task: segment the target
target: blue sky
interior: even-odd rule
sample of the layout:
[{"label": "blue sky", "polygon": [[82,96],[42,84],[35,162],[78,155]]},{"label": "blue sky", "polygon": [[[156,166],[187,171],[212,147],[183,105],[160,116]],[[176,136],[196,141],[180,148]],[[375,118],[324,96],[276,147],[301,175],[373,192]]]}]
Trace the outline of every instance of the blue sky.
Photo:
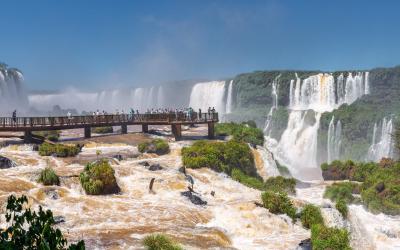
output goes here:
[{"label": "blue sky", "polygon": [[366,69],[383,66],[400,65],[400,1],[258,1],[254,0],[244,1],[151,1],[95,0],[35,1],[0,1],[2,28],[0,39],[0,60],[23,71],[29,89],[53,90],[69,88],[94,89],[155,84],[176,79],[214,79],[233,76],[239,73],[257,70],[286,69],[319,69],[323,70]]}]

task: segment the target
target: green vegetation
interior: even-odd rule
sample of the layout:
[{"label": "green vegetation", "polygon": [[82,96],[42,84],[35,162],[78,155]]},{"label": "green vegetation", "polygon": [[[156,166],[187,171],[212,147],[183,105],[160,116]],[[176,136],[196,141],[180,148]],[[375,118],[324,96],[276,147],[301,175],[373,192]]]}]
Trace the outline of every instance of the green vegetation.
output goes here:
[{"label": "green vegetation", "polygon": [[113,133],[113,127],[111,126],[107,126],[105,127],[95,127],[91,128],[91,132],[93,133],[102,134]]},{"label": "green vegetation", "polygon": [[311,204],[307,204],[303,209],[301,212],[300,217],[301,222],[304,227],[310,229],[313,225],[320,224],[324,224],[324,223],[320,208]]},{"label": "green vegetation", "polygon": [[45,142],[39,146],[39,155],[44,156],[49,156],[54,155],[58,157],[67,157],[76,156],[80,151],[81,150],[79,146],[75,145],[54,144],[47,143]]},{"label": "green vegetation", "polygon": [[35,135],[43,137],[47,140],[54,142],[57,142],[59,139],[61,132],[62,131],[56,130],[52,130],[50,131],[37,131],[33,132],[33,135]]},{"label": "green vegetation", "polygon": [[166,141],[162,139],[154,139],[150,142],[144,142],[139,144],[138,147],[139,152],[144,153],[155,153],[159,155],[161,155],[169,153],[170,149],[168,144],[167,141]]},{"label": "green vegetation", "polygon": [[102,159],[92,163],[87,164],[83,171],[80,175],[80,181],[82,186],[86,193],[92,195],[108,194],[112,194],[119,193],[120,189],[116,181],[114,174],[114,170],[106,159]]},{"label": "green vegetation", "polygon": [[231,175],[232,179],[233,179],[241,183],[246,186],[256,189],[261,190],[265,187],[261,178],[252,177],[247,175],[243,173],[240,169],[234,168],[232,171]]},{"label": "green vegetation", "polygon": [[60,183],[59,177],[57,175],[53,169],[49,167],[46,167],[45,169],[41,171],[40,176],[38,180],[40,182],[44,184],[42,185],[59,185]]},{"label": "green vegetation", "polygon": [[280,164],[279,162],[275,160],[276,165],[280,174],[285,177],[292,177],[292,175],[290,173],[289,169],[285,166]]},{"label": "green vegetation", "polygon": [[351,250],[349,243],[349,234],[346,229],[330,228],[325,226],[321,224],[314,224],[311,228],[311,234],[312,250],[325,250],[329,249],[334,250]]},{"label": "green vegetation", "polygon": [[151,234],[153,235],[146,236],[143,241],[143,243],[147,250],[183,250],[183,249],[180,245],[176,243],[167,236],[163,234]]},{"label": "green vegetation", "polygon": [[334,183],[326,188],[324,195],[324,198],[328,198],[334,201],[342,200],[349,203],[355,201],[355,196],[354,198],[353,194],[359,193],[359,186],[357,183],[349,182],[341,182],[339,183]]},{"label": "green vegetation", "polygon": [[348,209],[347,204],[343,199],[339,199],[339,201],[338,199],[335,205],[335,208],[342,214],[343,218],[346,218],[348,214]]},{"label": "green vegetation", "polygon": [[285,178],[281,176],[276,176],[278,177],[272,177],[268,178],[264,184],[265,191],[266,190],[270,190],[276,192],[282,192],[291,194],[295,194],[296,192],[295,188],[296,184],[296,180],[293,178]]},{"label": "green vegetation", "polygon": [[345,163],[336,161],[331,164],[323,164],[322,166],[323,172],[328,171],[331,173],[345,173],[335,176],[339,176],[343,179],[348,179],[363,182],[361,186],[354,183],[336,183],[326,189],[325,197],[335,200],[343,199],[346,202],[353,202],[355,201],[353,193],[361,193],[361,200],[371,212],[377,213],[382,212],[391,215],[400,215],[400,162],[396,162],[390,159],[383,158],[380,163],[359,163],[347,162]]},{"label": "green vegetation", "polygon": [[30,208],[23,209],[28,202],[27,196],[22,196],[17,199],[14,195],[10,195],[7,200],[6,212],[5,219],[6,217],[7,228],[3,230],[0,228],[0,249],[54,249],[61,250],[65,249],[74,250],[84,250],[85,246],[84,242],[80,241],[76,244],[67,245],[67,241],[60,230],[54,228],[55,221],[52,213],[50,210],[44,211],[40,205],[37,212],[32,212]]},{"label": "green vegetation", "polygon": [[325,180],[343,180],[347,179],[349,180],[363,182],[366,178],[368,176],[374,172],[378,168],[377,164],[372,162],[364,163],[365,162],[355,163],[350,160],[344,162],[336,160],[329,164],[325,163],[321,164],[322,174]]},{"label": "green vegetation", "polygon": [[230,135],[232,136],[234,140],[241,141],[248,143],[250,143],[256,145],[263,145],[264,141],[264,136],[263,132],[259,129],[255,127],[249,126],[248,124],[226,123],[218,123],[215,127],[215,134],[219,136],[225,136]]},{"label": "green vegetation", "polygon": [[295,221],[296,212],[296,209],[293,204],[292,202],[287,195],[288,194],[282,193],[276,193],[272,191],[265,191],[267,192],[263,192],[261,198],[262,198],[263,206],[268,209],[271,213],[278,214],[286,214]]}]

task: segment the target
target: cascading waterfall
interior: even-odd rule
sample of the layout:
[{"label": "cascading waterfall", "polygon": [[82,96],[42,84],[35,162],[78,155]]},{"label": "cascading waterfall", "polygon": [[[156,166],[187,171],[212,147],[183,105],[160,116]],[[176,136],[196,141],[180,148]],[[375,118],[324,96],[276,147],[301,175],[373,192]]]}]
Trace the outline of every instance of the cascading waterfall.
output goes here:
[{"label": "cascading waterfall", "polygon": [[[272,130],[271,127],[271,123],[275,109],[276,110],[278,106],[278,79],[279,79],[281,75],[279,75],[273,80],[272,85],[272,89],[271,93],[273,102],[267,117],[264,128],[264,134],[268,135],[268,136],[270,135]],[[291,83],[292,85],[292,80]]]},{"label": "cascading waterfall", "polygon": [[337,122],[335,127],[334,119],[335,120],[333,115],[329,125],[327,139],[327,159],[328,163],[332,162],[333,160],[341,158],[340,157],[341,137],[341,123],[339,119]]},{"label": "cascading waterfall", "polygon": [[11,112],[16,109],[20,110],[27,108],[27,97],[22,85],[24,78],[21,72],[14,68],[7,68],[7,65],[3,64],[0,64],[0,114],[6,115],[10,115]]},{"label": "cascading waterfall", "polygon": [[227,114],[232,113],[232,109],[233,101],[232,97],[233,85],[233,80],[231,80],[228,86],[227,100],[226,103],[226,112]]},{"label": "cascading waterfall", "polygon": [[[332,74],[319,74],[310,76],[302,80],[296,75],[296,80],[290,81],[289,106],[290,113],[289,115],[287,128],[283,133],[279,142],[267,136],[267,141],[266,146],[271,148],[271,150],[280,161],[289,168],[293,176],[299,179],[304,180],[320,179],[321,178],[317,164],[317,151],[318,131],[320,122],[320,118],[323,112],[330,112],[345,103],[350,104],[363,95],[369,92],[368,78],[368,74],[360,72],[354,75],[350,72],[346,78],[342,74],[338,76],[336,82]],[[336,123],[336,131],[331,131],[331,136],[330,144],[335,145],[330,156],[331,160],[339,157],[340,143],[341,123]]]},{"label": "cascading waterfall", "polygon": [[393,157],[393,141],[392,137],[393,129],[393,119],[384,117],[381,123],[379,137],[378,136],[378,126],[375,122],[374,126],[372,142],[368,152],[367,160],[380,161],[384,157]]},{"label": "cascading waterfall", "polygon": [[191,91],[190,98],[189,106],[193,108],[196,111],[202,108],[202,112],[206,112],[210,106],[212,108],[214,107],[216,111],[223,115],[226,107],[224,98],[225,96],[225,81],[214,81],[210,82],[199,83],[195,84]]}]

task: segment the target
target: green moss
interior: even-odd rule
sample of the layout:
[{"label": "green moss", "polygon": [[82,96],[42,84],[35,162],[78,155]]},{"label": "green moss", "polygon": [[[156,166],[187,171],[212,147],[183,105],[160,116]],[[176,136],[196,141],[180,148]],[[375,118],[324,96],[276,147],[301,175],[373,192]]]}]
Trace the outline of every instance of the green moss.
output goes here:
[{"label": "green moss", "polygon": [[165,140],[161,139],[154,139],[150,142],[144,142],[139,144],[138,147],[139,152],[144,153],[155,153],[159,155],[161,155],[169,153],[170,149],[168,144]]},{"label": "green moss", "polygon": [[282,193],[276,193],[272,191],[267,191],[262,193],[261,198],[262,198],[263,206],[268,209],[271,213],[278,214],[286,214],[294,220],[296,215],[296,209],[293,204],[292,202],[287,195],[288,194]]},{"label": "green moss", "polygon": [[180,245],[176,243],[167,236],[163,234],[151,234],[153,235],[146,236],[143,241],[144,247],[148,250],[183,250],[183,249]]},{"label": "green moss", "polygon": [[320,224],[314,224],[311,228],[311,234],[312,250],[326,250],[328,249],[333,250],[351,250],[349,243],[349,233],[345,229],[331,228],[326,227]]},{"label": "green moss", "polygon": [[358,193],[360,188],[358,184],[357,183],[347,182],[342,182],[338,183],[334,183],[331,185],[326,187],[325,193],[324,194],[324,198],[328,198],[332,200],[333,201],[341,200],[345,201],[349,203],[355,201],[355,197],[353,195],[354,193]]},{"label": "green moss", "polygon": [[347,204],[343,199],[339,199],[339,201],[338,199],[335,205],[335,208],[342,214],[343,218],[347,218],[348,213],[348,209]]},{"label": "green moss", "polygon": [[264,185],[265,190],[270,190],[276,192],[283,192],[291,194],[295,194],[296,192],[295,188],[296,184],[296,180],[293,178],[287,178],[280,176],[276,176],[278,177],[271,177],[267,179]]},{"label": "green moss", "polygon": [[86,193],[92,195],[109,194],[118,193],[120,190],[116,181],[114,174],[114,170],[106,159],[102,159],[93,163],[87,164],[84,170],[80,175],[80,181],[82,186]]},{"label": "green moss", "polygon": [[224,136],[231,135],[236,140],[257,145],[263,145],[264,141],[264,136],[263,132],[259,129],[255,127],[246,124],[226,123],[218,123],[215,127],[215,134],[219,136]]},{"label": "green moss", "polygon": [[233,179],[247,186],[256,189],[261,190],[265,187],[261,178],[252,177],[245,174],[240,170],[236,168],[234,170],[233,168],[231,175],[232,179]]},{"label": "green moss", "polygon": [[42,184],[44,185],[58,185],[60,184],[59,177],[58,177],[53,169],[49,167],[46,167],[45,169],[41,171],[40,176],[38,180],[38,182],[44,183]]},{"label": "green moss", "polygon": [[320,208],[311,204],[307,204],[303,209],[301,212],[300,217],[301,222],[304,227],[309,229],[310,228],[314,225],[317,224],[324,224],[324,223]]},{"label": "green moss", "polygon": [[95,127],[91,129],[92,133],[102,134],[113,133],[113,128],[112,126],[109,126],[105,127]]},{"label": "green moss", "polygon": [[39,146],[39,154],[42,156],[49,156],[54,155],[58,157],[68,157],[75,156],[80,152],[80,148],[76,145],[53,144],[47,143],[45,142]]}]

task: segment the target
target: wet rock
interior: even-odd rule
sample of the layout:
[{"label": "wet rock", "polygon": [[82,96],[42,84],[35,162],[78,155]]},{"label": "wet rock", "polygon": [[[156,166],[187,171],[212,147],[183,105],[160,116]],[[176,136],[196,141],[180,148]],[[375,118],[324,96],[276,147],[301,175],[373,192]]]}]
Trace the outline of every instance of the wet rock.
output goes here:
[{"label": "wet rock", "polygon": [[58,190],[46,190],[45,192],[48,197],[54,200],[55,200],[59,199],[59,195],[57,191]]},{"label": "wet rock", "polygon": [[139,165],[147,167],[150,166],[149,162],[145,161],[137,163],[139,164]]},{"label": "wet rock", "polygon": [[186,180],[191,184],[192,188],[194,184],[194,180],[192,176],[190,175],[186,175]]},{"label": "wet rock", "polygon": [[181,195],[186,197],[189,198],[189,199],[193,204],[198,205],[207,205],[207,201],[202,200],[199,196],[196,195],[189,191],[184,191],[186,192],[181,192]]},{"label": "wet rock", "polygon": [[155,171],[162,170],[163,169],[160,164],[152,164],[148,169],[151,171]]},{"label": "wet rock", "polygon": [[312,245],[310,237],[309,239],[306,239],[301,241],[296,249],[297,250],[312,250]]},{"label": "wet rock", "polygon": [[392,238],[398,238],[398,237],[396,233],[397,232],[392,231],[391,229],[385,228],[381,228],[379,231],[386,235],[387,237]]},{"label": "wet rock", "polygon": [[183,165],[183,167],[180,167],[178,170],[179,172],[185,174],[186,176],[186,169]]},{"label": "wet rock", "polygon": [[383,190],[384,192],[385,186],[383,182],[381,182],[379,183],[375,186],[376,191],[379,193],[381,193]]},{"label": "wet rock", "polygon": [[124,159],[122,155],[118,154],[116,156],[115,154],[112,158],[119,160],[117,161],[122,161]]},{"label": "wet rock", "polygon": [[59,224],[65,222],[65,217],[63,216],[54,216],[53,219],[54,217],[55,224]]},{"label": "wet rock", "polygon": [[33,144],[32,149],[34,151],[39,151],[39,145],[37,144]]},{"label": "wet rock", "polygon": [[0,157],[0,169],[5,169],[15,167],[17,166],[16,163],[9,159],[5,157],[1,156]]},{"label": "wet rock", "polygon": [[324,203],[320,206],[323,208],[332,208],[332,204],[328,203]]},{"label": "wet rock", "polygon": [[214,196],[215,196],[215,191],[211,191],[211,195]]}]

